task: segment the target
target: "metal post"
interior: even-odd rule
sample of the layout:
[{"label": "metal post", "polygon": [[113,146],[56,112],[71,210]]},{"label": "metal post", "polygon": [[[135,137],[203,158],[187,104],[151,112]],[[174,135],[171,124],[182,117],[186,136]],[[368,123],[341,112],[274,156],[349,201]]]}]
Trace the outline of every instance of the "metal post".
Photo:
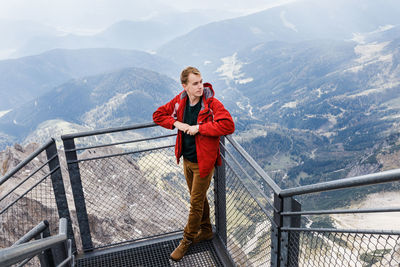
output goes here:
[{"label": "metal post", "polygon": [[[280,239],[281,243],[280,248],[280,266],[291,266],[296,267],[298,266],[299,246],[299,232],[283,231],[285,232],[281,232],[281,236]],[[301,211],[301,204],[291,197],[287,197],[283,199],[283,212],[292,211]],[[293,216],[283,216],[282,220],[283,222],[283,227],[299,228],[301,223],[301,215],[295,215]]]},{"label": "metal post", "polygon": [[[215,210],[216,230],[218,235],[225,246],[227,245],[226,210],[226,178],[225,163],[226,162],[222,161],[222,165],[216,167],[214,177],[215,178],[214,185],[214,190]],[[225,142],[225,139],[222,135],[220,141],[224,146]],[[220,146],[221,154],[225,155],[224,147]]]},{"label": "metal post", "polygon": [[[40,263],[41,267],[54,267],[55,265],[53,256],[52,251],[53,250],[49,248],[41,252],[38,256]],[[36,236],[35,239],[37,240],[51,236],[50,235],[50,233],[49,228],[47,228],[43,230],[43,232]]]},{"label": "metal post", "polygon": [[93,245],[91,237],[90,227],[88,217],[83,189],[82,184],[80,173],[79,166],[77,162],[77,154],[75,150],[75,144],[74,139],[63,139],[64,146],[67,163],[70,179],[74,200],[81,237],[83,250],[88,251],[93,249]]},{"label": "metal post", "polygon": [[282,199],[278,194],[274,194],[274,212],[273,219],[275,223],[276,224],[272,224],[271,229],[271,267],[276,267],[280,266],[280,258],[279,260],[280,252],[280,244],[281,246],[280,240],[281,236],[282,218],[281,214],[283,203]]},{"label": "metal post", "polygon": [[[56,144],[54,138],[51,145],[46,148],[46,154],[49,161],[49,167],[50,171],[55,169],[59,166],[59,169],[51,174],[52,184],[57,206],[59,218],[66,218],[68,222],[67,237],[69,239],[71,239],[74,251],[76,249],[76,245],[72,228],[72,224],[69,210],[63,180],[61,171],[61,167],[58,155]],[[56,155],[58,157],[51,158]]]}]

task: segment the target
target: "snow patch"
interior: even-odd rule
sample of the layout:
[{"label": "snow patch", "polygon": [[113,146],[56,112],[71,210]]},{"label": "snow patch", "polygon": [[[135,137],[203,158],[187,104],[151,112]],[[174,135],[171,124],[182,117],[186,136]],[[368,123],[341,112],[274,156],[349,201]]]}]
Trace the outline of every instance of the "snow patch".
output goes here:
[{"label": "snow patch", "polygon": [[263,106],[259,109],[263,111],[268,109],[272,107],[272,106],[278,102],[279,101],[275,101],[271,103]]},{"label": "snow patch", "polygon": [[360,56],[356,61],[356,62],[361,63],[366,63],[369,61],[379,58],[380,54],[382,51],[390,42],[384,42],[382,43],[375,43],[360,45],[362,44],[358,45],[354,48],[355,53],[359,55]]},{"label": "snow patch", "polygon": [[253,78],[249,77],[251,78],[242,79],[237,82],[240,84],[245,84],[253,81]]},{"label": "snow patch", "polygon": [[368,95],[380,93],[386,90],[400,85],[400,82],[387,81],[387,83],[379,84],[379,88],[374,88],[362,91],[356,94],[348,95],[347,98],[356,98],[362,96],[368,96]]},{"label": "snow patch", "polygon": [[367,38],[370,34],[371,35],[389,30],[395,27],[396,26],[392,25],[388,24],[389,25],[380,26],[375,30],[367,33],[361,34],[363,33],[353,33],[353,37],[351,40],[356,42],[360,44],[365,44],[366,40],[366,36]]},{"label": "snow patch", "polygon": [[295,25],[290,22],[286,19],[286,11],[281,11],[280,13],[280,17],[282,22],[284,26],[296,32],[298,32],[298,31]]},{"label": "snow patch", "polygon": [[359,57],[354,60],[355,65],[348,69],[343,72],[360,72],[363,68],[372,64],[381,63],[386,63],[391,64],[393,61],[393,54],[383,54],[382,51],[390,42],[381,42],[383,43],[378,43],[360,44],[355,47],[354,51]]},{"label": "snow patch", "polygon": [[296,108],[298,103],[297,101],[291,101],[293,102],[289,102],[283,105],[281,108]]},{"label": "snow patch", "polygon": [[320,98],[323,93],[321,89],[322,88],[317,88],[319,89],[316,89],[317,94],[318,93],[317,97]]},{"label": "snow patch", "polygon": [[237,52],[236,52],[231,56],[220,58],[223,63],[216,71],[219,75],[227,80],[235,82],[237,84],[245,84],[253,81],[253,77],[248,77],[246,78],[244,73],[241,72],[241,69],[245,63],[241,62],[237,59]]},{"label": "snow patch", "polygon": [[253,108],[247,100],[247,103],[240,102],[236,102],[237,106],[242,110],[247,111],[252,118],[253,116],[253,112],[252,110]]},{"label": "snow patch", "polygon": [[0,118],[10,112],[12,109],[10,109],[8,110],[0,111]]}]

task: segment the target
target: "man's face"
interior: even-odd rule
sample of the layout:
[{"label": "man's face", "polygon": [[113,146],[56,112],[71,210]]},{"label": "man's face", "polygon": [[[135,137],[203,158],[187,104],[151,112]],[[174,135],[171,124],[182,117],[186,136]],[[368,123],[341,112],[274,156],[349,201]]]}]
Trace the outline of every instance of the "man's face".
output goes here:
[{"label": "man's face", "polygon": [[190,73],[188,77],[188,81],[187,84],[183,84],[184,89],[187,93],[190,98],[196,97],[194,98],[201,97],[203,94],[203,89],[204,89],[203,85],[203,81],[201,75],[196,75],[192,73]]}]

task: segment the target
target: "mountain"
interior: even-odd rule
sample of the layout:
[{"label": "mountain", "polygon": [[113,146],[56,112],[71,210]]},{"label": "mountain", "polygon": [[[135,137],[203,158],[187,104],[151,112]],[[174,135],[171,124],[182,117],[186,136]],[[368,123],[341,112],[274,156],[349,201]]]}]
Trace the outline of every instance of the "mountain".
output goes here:
[{"label": "mountain", "polygon": [[162,12],[148,19],[135,21],[129,20],[124,20],[116,22],[105,29],[95,34],[90,35],[64,34],[45,34],[29,35],[30,38],[24,42],[19,44],[18,49],[14,52],[13,57],[18,57],[32,55],[42,53],[46,51],[58,48],[69,49],[96,48],[108,48],[131,49],[146,51],[152,51],[167,42],[179,36],[187,33],[191,30],[197,27],[219,19],[233,16],[233,13],[225,11],[216,13],[208,10],[203,12],[199,11],[187,11],[189,12],[174,11]]},{"label": "mountain", "polygon": [[116,72],[87,77],[70,81],[55,88],[49,92],[9,112],[0,118],[0,127],[3,134],[14,137],[21,141],[35,130],[38,125],[50,120],[61,120],[69,123],[81,125],[92,129],[97,128],[114,127],[142,122],[152,121],[152,114],[157,107],[171,98],[180,88],[178,83],[164,75],[144,69],[134,68],[128,68]]},{"label": "mountain", "polygon": [[162,46],[158,51],[158,53],[176,62],[186,65],[191,64],[207,68],[214,67],[214,64],[219,64],[221,58],[228,56],[250,45],[262,42],[273,41],[296,42],[317,39],[330,39],[339,40],[352,39],[355,33],[372,31],[381,26],[400,24],[399,12],[400,8],[398,1],[390,0],[383,3],[372,0],[342,0],[338,1],[320,0],[305,0],[294,2],[242,17],[211,23],[197,28],[185,35],[179,37]]},{"label": "mountain", "polygon": [[[223,58],[223,64],[217,67],[216,88],[224,88],[220,93],[234,115],[241,118],[238,127],[238,138],[246,149],[277,182],[283,188],[356,176],[400,167],[398,162],[393,161],[400,154],[400,104],[400,26],[392,26],[368,33],[360,34],[353,40],[344,41],[334,40],[316,40],[291,43],[277,41],[262,43],[248,47],[228,57]],[[339,196],[332,193],[327,195],[325,204],[330,205],[334,201],[341,202],[347,195]],[[354,198],[361,198],[367,192],[350,190],[347,194],[354,194]],[[392,189],[399,188],[393,184]]]},{"label": "mountain", "polygon": [[173,77],[177,77],[179,72],[177,65],[170,61],[148,53],[130,50],[106,49],[97,49],[63,50],[60,49],[49,51],[39,55],[0,61],[0,95],[0,111],[11,109],[37,97],[57,86],[68,81],[68,80],[117,70],[129,67],[147,68]]},{"label": "mountain", "polygon": [[53,28],[34,21],[24,20],[20,20],[0,19],[0,34],[1,38],[0,47],[0,60],[7,58],[16,52],[20,46],[36,36],[56,36],[60,34],[60,32]]}]

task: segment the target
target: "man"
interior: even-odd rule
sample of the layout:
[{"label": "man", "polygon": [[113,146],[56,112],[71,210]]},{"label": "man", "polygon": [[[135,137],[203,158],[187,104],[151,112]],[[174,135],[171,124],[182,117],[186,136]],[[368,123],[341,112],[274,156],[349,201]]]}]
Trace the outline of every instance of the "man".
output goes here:
[{"label": "man", "polygon": [[179,245],[172,253],[170,257],[175,261],[179,261],[185,254],[192,244],[205,240],[212,240],[213,234],[209,216],[209,206],[206,195],[208,189],[214,172],[214,164],[221,164],[219,145],[220,136],[234,133],[234,123],[230,114],[224,107],[221,102],[214,98],[214,92],[211,84],[207,83],[203,84],[202,76],[199,70],[193,67],[187,67],[182,71],[180,79],[184,90],[170,101],[156,110],[153,115],[154,122],[166,128],[171,129],[177,128],[178,131],[175,148],[175,153],[178,165],[181,156],[183,156],[183,163],[184,173],[190,193],[190,210],[188,220],[184,230],[183,238]]}]

